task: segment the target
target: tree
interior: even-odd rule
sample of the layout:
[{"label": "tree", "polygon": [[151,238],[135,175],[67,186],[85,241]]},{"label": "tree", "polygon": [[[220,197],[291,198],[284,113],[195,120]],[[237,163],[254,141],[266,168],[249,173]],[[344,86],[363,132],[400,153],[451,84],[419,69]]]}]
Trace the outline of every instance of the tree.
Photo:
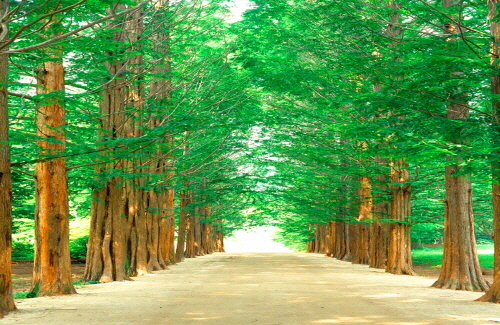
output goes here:
[{"label": "tree", "polygon": [[[439,278],[432,286],[440,288],[476,291],[484,291],[488,289],[489,285],[483,277],[478,258],[475,239],[472,205],[472,195],[471,182],[468,175],[462,173],[460,163],[456,157],[450,157],[448,165],[445,169],[445,182],[446,186],[445,205],[445,220],[444,243],[443,262]],[[470,117],[467,101],[466,89],[462,89],[457,85],[451,94],[446,116],[455,128],[455,133],[460,136],[454,140],[454,144],[464,144],[468,141],[463,121]],[[457,22],[461,18],[456,18],[444,25],[447,32],[448,41],[452,44],[458,40],[458,36],[464,27]],[[459,2],[452,0],[443,0],[443,8],[457,7]],[[459,82],[460,78],[455,78],[462,73],[451,70],[449,76]]]},{"label": "tree", "polygon": [[498,148],[498,139],[500,128],[499,120],[500,118],[500,102],[497,96],[500,95],[500,64],[500,34],[499,7],[500,1],[496,0],[489,0],[488,3],[489,10],[488,14],[491,36],[491,59],[492,73],[491,78],[492,110],[493,146],[491,169],[492,179],[492,195],[494,230],[494,260],[493,283],[483,296],[478,299],[478,301],[487,302],[500,303],[500,210],[500,161],[498,158],[499,153]]},{"label": "tree", "polygon": [[[116,148],[109,152],[105,152],[97,172],[99,184],[93,195],[91,229],[84,280],[95,281],[107,282],[128,280],[131,275],[147,273],[147,224],[142,192],[138,190],[136,180],[126,176],[135,168],[137,161],[130,161],[121,148]],[[137,69],[141,69],[141,55],[135,52],[138,38],[142,36],[142,14],[138,12],[122,17],[108,23],[111,35],[109,41],[114,47],[107,54],[108,58],[105,63],[109,78],[104,84],[100,102],[101,114],[101,134],[103,146],[114,146],[114,142],[127,140],[127,138],[137,139],[138,131],[136,123],[140,123],[136,116],[143,103],[142,84],[137,80],[138,73]],[[110,10],[121,10],[126,9],[125,5],[117,5]],[[114,161],[113,156],[120,157]]]},{"label": "tree", "polygon": [[[11,242],[11,234],[12,190],[10,160],[10,148],[8,132],[9,127],[8,116],[7,86],[8,82],[8,69],[9,55],[3,52],[0,56],[0,231],[3,235],[0,239],[0,318],[8,312],[16,309],[12,293],[12,279],[11,256],[12,247]],[[2,27],[0,35],[0,46],[4,46],[8,39],[8,26],[6,21],[2,18]],[[9,10],[9,0],[2,0],[0,3],[0,15],[5,18]]]},{"label": "tree", "polygon": [[[71,264],[69,250],[69,214],[67,172],[65,158],[57,158],[37,163],[35,168],[36,188],[35,236],[36,242],[32,290],[29,295],[38,296],[76,293],[72,283]],[[37,112],[37,134],[40,138],[39,145],[41,154],[49,157],[53,156],[64,155],[65,145],[65,123],[64,92],[65,84],[64,80],[63,49],[59,46],[51,46],[43,49],[46,58],[37,74],[38,87],[37,94],[43,97],[43,101]],[[61,16],[52,16],[51,21],[47,21],[46,28],[48,37],[53,38],[62,33]]]}]

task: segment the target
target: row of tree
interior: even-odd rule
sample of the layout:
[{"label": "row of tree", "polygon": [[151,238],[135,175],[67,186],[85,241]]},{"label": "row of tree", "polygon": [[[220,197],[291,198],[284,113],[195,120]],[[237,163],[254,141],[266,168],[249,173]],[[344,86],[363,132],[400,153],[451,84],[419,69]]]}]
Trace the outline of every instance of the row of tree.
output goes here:
[{"label": "row of tree", "polygon": [[233,212],[239,210],[242,187],[232,187],[230,181],[244,175],[238,169],[238,161],[244,158],[243,150],[249,122],[248,109],[254,105],[247,97],[245,77],[231,64],[231,53],[236,43],[227,31],[228,4],[223,2],[151,0],[143,1],[72,0],[16,1],[2,0],[0,8],[1,21],[0,188],[0,210],[2,238],[0,242],[0,310],[2,314],[15,309],[11,278],[11,216],[26,218],[34,211],[35,231],[35,255],[31,296],[74,293],[69,246],[69,219],[90,216],[90,230],[84,280],[106,282],[124,280],[165,268],[184,259],[223,250],[223,225],[229,228],[241,222]]},{"label": "row of tree", "polygon": [[[346,2],[256,0],[242,21],[228,25],[224,20],[227,9],[224,1],[80,1],[46,0],[42,3],[2,0],[0,94],[0,226],[6,235],[0,239],[0,307],[3,313],[15,308],[11,295],[10,246],[11,209],[15,218],[35,213],[36,244],[33,295],[71,293],[68,218],[91,215],[85,281],[116,281],[160,269],[188,257],[222,250],[222,233],[244,223],[259,224],[272,222],[282,227],[284,240],[308,245],[308,250],[380,268],[396,274],[414,274],[410,252],[410,232],[444,229],[444,265],[435,287],[468,290],[488,290],[477,260],[475,230],[491,235],[499,233],[498,171],[499,33],[497,0],[387,1],[357,0]],[[496,245],[495,282],[482,300],[500,302],[500,245]],[[11,207],[11,184],[15,203]],[[491,232],[492,215],[496,226]]]},{"label": "row of tree", "polygon": [[[285,237],[307,239],[309,251],[326,253],[331,256],[386,269],[394,274],[414,274],[411,259],[410,231],[413,226],[439,224],[443,227],[444,249],[443,266],[435,287],[452,289],[486,291],[490,286],[483,278],[477,257],[475,228],[496,237],[498,233],[498,146],[499,56],[498,1],[445,0],[441,1],[302,1],[255,1],[256,7],[248,12],[239,26],[244,29],[240,62],[253,78],[255,87],[260,87],[263,106],[262,134],[266,137],[268,164],[276,168],[268,187],[280,195],[280,204],[269,203],[269,213],[279,213]],[[481,300],[500,302],[500,247],[497,243],[495,251],[495,283]],[[480,222],[474,222],[473,201],[479,211]],[[497,224],[491,232],[491,219]],[[472,186],[478,195],[472,195]]]}]

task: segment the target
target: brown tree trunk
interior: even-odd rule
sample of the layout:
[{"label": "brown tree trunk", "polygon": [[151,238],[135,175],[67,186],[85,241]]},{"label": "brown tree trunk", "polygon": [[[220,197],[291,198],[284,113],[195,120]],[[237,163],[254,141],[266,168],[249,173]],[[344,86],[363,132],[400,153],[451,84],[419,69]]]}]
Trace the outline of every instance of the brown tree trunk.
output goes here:
[{"label": "brown tree trunk", "polygon": [[[158,224],[158,232],[153,232],[150,240],[154,251],[150,251],[150,266],[165,268],[167,264],[175,263],[174,240],[175,236],[174,175],[173,137],[166,131],[156,143],[156,152],[157,158],[155,171],[157,179],[162,179],[155,187],[158,205],[158,211],[154,222]],[[165,124],[170,123],[170,119],[165,117],[172,110],[171,98],[172,86],[170,56],[170,19],[166,12],[169,6],[169,0],[160,0],[154,4],[156,12],[153,17],[153,22],[156,32],[151,34],[151,39],[154,43],[152,55],[155,63],[152,68],[152,79],[150,85],[150,108],[152,112],[150,116],[150,129],[161,127]]]},{"label": "brown tree trunk", "polygon": [[[64,157],[37,163],[35,167],[36,185],[35,238],[35,254],[32,286],[30,296],[42,296],[77,293],[72,282],[71,263],[69,249],[69,210],[67,176],[67,170]],[[64,132],[65,118],[64,100],[63,95],[65,84],[62,57],[62,48],[51,47],[44,51],[50,59],[43,63],[37,74],[38,85],[37,94],[46,96],[45,102],[37,109],[37,134],[41,139],[38,144],[42,155],[59,155],[64,153],[65,147],[65,136]],[[48,25],[48,28],[54,31],[53,35],[57,35],[55,24],[60,23],[56,21]]]},{"label": "brown tree trunk", "polygon": [[175,244],[175,223],[174,200],[174,192],[173,188],[167,188],[165,198],[162,202],[163,217],[161,218],[160,231],[160,247],[162,259],[164,260],[167,265],[175,263],[175,250],[174,252]]},{"label": "brown tree trunk", "polygon": [[[7,54],[0,54],[0,232],[3,236],[0,236],[0,318],[7,313],[16,309],[13,297],[12,288],[12,270],[11,255],[12,251],[11,236],[12,228],[11,230],[12,194],[12,185],[10,163],[10,152],[8,132],[9,127],[8,118],[7,86],[8,80],[8,68],[9,58]],[[6,17],[9,10],[9,0],[0,0],[0,17]],[[6,22],[2,21],[0,32],[3,37],[0,41],[2,45],[7,39],[8,35]]]},{"label": "brown tree trunk", "polygon": [[335,222],[331,221],[327,223],[326,232],[327,230],[325,245],[325,252],[326,256],[331,257],[333,256],[334,248],[335,242],[334,244],[335,234]]},{"label": "brown tree trunk", "polygon": [[[349,197],[347,187],[344,185],[339,188],[339,197],[343,198],[345,203],[341,207],[340,212],[339,210],[337,221],[335,221],[335,234],[333,252],[333,257],[338,259],[347,261],[351,260],[350,244],[349,225],[346,221],[342,221],[345,215],[349,215]],[[346,181],[349,179],[343,176],[340,181]]]},{"label": "brown tree trunk", "polygon": [[203,254],[212,254],[213,252],[213,237],[212,226],[207,222],[202,224],[202,250]]},{"label": "brown tree trunk", "polygon": [[194,207],[194,213],[188,220],[188,226],[186,248],[185,256],[189,258],[194,258],[194,257],[202,255],[200,250],[201,244],[201,235],[200,214],[202,209],[199,207]]},{"label": "brown tree trunk", "polygon": [[218,252],[223,253],[225,252],[224,243],[224,239],[223,232],[219,226],[217,226],[215,232],[215,237],[214,252]]},{"label": "brown tree trunk", "polygon": [[180,262],[184,260],[185,248],[189,214],[189,205],[191,202],[191,195],[190,190],[186,189],[181,192],[180,209],[179,217],[178,234],[175,258],[176,262]]},{"label": "brown tree trunk", "polygon": [[[114,176],[110,179],[106,174],[113,170],[122,173],[133,171],[140,172],[140,162],[130,159],[118,159],[112,162],[108,154],[103,154],[102,161],[106,163],[96,169],[96,173],[102,187],[93,193],[91,224],[84,280],[105,282],[129,280],[130,276],[148,273],[147,256],[147,235],[146,205],[144,192],[140,189],[145,182],[142,177],[125,180],[122,176]],[[103,131],[100,135],[103,142],[123,138],[136,137],[140,135],[139,127],[141,126],[137,112],[143,105],[142,86],[135,80],[140,72],[142,60],[141,55],[131,56],[126,62],[116,58],[117,53],[110,53],[109,60],[105,63],[111,79],[104,84],[100,105],[102,117],[101,124]],[[138,11],[131,15],[111,22],[109,28],[119,29],[114,34],[112,41],[123,44],[124,49],[131,44],[133,48],[127,48],[126,51],[135,50],[136,43],[142,32],[142,13]],[[121,4],[118,9],[126,8]],[[119,149],[115,149],[113,153],[118,153]]]},{"label": "brown tree trunk", "polygon": [[404,158],[393,162],[391,168],[391,182],[394,184],[403,184],[392,186],[391,214],[391,222],[389,231],[386,272],[394,274],[398,274],[415,275],[412,264],[410,236],[410,227],[408,218],[411,214],[409,174],[408,166]]},{"label": "brown tree trunk", "polygon": [[360,201],[359,211],[357,221],[359,222],[351,225],[350,230],[351,237],[350,238],[351,262],[357,264],[369,264],[370,236],[369,238],[370,233],[369,228],[367,223],[372,220],[373,204],[371,186],[369,179],[363,176],[360,180],[360,187],[358,190],[358,194]]},{"label": "brown tree trunk", "polygon": [[194,249],[195,256],[201,256],[203,255],[201,250],[202,238],[202,229],[200,221],[200,217],[202,212],[203,212],[203,207],[202,209],[201,207],[196,209],[197,211],[195,212],[194,221],[194,233],[195,251]]},{"label": "brown tree trunk", "polygon": [[211,207],[207,206],[204,209],[205,218],[204,216],[205,221],[202,225],[202,250],[203,254],[211,254],[214,252],[215,248],[215,238],[214,227],[209,221],[211,217],[211,211],[212,211]]},{"label": "brown tree trunk", "polygon": [[318,224],[317,226],[316,224],[315,241],[315,248],[314,253],[324,254],[326,251],[326,236],[327,234],[326,229],[326,225],[324,224]]},{"label": "brown tree trunk", "polygon": [[472,209],[471,185],[470,181],[464,176],[454,176],[461,169],[456,165],[446,167],[446,175],[445,222],[444,241],[443,262],[440,274],[438,279],[432,286],[437,288],[472,291],[484,291],[488,289],[489,285],[483,277],[479,263],[476,247],[474,229]]},{"label": "brown tree trunk", "polygon": [[[374,192],[373,216],[373,221],[370,225],[370,236],[371,240],[370,245],[370,250],[369,254],[370,258],[369,267],[378,268],[384,269],[386,265],[387,261],[388,231],[388,226],[386,222],[382,222],[379,220],[388,219],[390,213],[389,208],[390,204],[386,196],[387,189],[388,177],[384,174],[380,174],[376,176],[377,183],[376,188],[378,192]],[[380,166],[384,166],[388,164],[387,159],[376,158],[376,160]]]},{"label": "brown tree trunk", "polygon": [[195,250],[194,231],[194,215],[192,216],[188,216],[186,220],[186,249],[184,255],[185,257],[189,258],[193,258],[196,256],[194,250]]},{"label": "brown tree trunk", "polygon": [[349,225],[345,222],[339,221],[335,221],[335,239],[334,241],[335,245],[333,255],[333,257],[340,260],[344,260],[348,261],[351,259],[349,241],[350,243],[349,237],[350,239],[349,232]]},{"label": "brown tree trunk", "polygon": [[[492,166],[492,193],[493,211],[494,233],[494,262],[493,283],[483,296],[478,299],[478,301],[487,302],[500,303],[500,166],[499,151],[493,151],[494,159]],[[491,76],[491,91],[493,96],[500,96],[500,23],[498,19],[500,0],[488,0],[489,13],[488,15],[492,39],[491,52],[492,78]],[[493,139],[496,148],[498,145],[500,134],[500,101],[494,98],[492,101],[493,110],[492,115],[493,119],[492,122],[494,134]]]}]

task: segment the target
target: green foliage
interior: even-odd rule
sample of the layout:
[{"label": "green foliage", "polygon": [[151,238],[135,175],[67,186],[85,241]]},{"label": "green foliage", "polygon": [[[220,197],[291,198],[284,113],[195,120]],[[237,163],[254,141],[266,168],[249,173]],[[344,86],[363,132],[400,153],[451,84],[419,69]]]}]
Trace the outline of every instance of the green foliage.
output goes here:
[{"label": "green foliage", "polygon": [[441,243],[443,234],[443,225],[435,223],[419,223],[412,226],[411,232],[413,237],[411,237],[413,245],[420,246],[423,244],[436,244]]},{"label": "green foliage", "polygon": [[27,291],[24,291],[22,292],[15,292],[14,295],[14,299],[23,299],[32,298],[29,293],[31,292]]},{"label": "green foliage", "polygon": [[87,245],[89,236],[88,235],[76,238],[70,240],[70,255],[73,260],[80,260],[85,259],[87,251]]},{"label": "green foliage", "polygon": [[[468,28],[459,38],[445,33],[446,10],[432,3],[412,1],[396,8],[379,1],[326,2],[298,0],[292,2],[270,0],[256,2],[242,20],[229,26],[220,19],[227,9],[222,1],[199,2],[175,1],[168,8],[152,9],[148,3],[144,13],[145,31],[138,40],[121,41],[118,36],[123,32],[123,18],[116,18],[112,29],[107,21],[60,43],[65,53],[66,91],[47,95],[36,95],[33,90],[37,71],[47,57],[41,49],[11,55],[9,111],[11,126],[14,193],[14,231],[20,256],[28,256],[34,207],[34,161],[53,157],[38,151],[35,119],[38,105],[56,99],[64,102],[67,110],[65,158],[69,169],[71,221],[86,220],[90,216],[92,192],[101,188],[111,179],[118,179],[119,186],[136,179],[143,190],[159,192],[167,188],[192,192],[196,200],[187,207],[192,213],[197,207],[211,206],[213,214],[207,219],[223,226],[226,232],[243,227],[271,224],[282,227],[282,242],[301,249],[309,241],[313,232],[311,225],[333,221],[356,222],[362,200],[357,194],[361,177],[369,177],[376,202],[389,200],[393,186],[408,185],[412,192],[413,211],[404,222],[412,225],[414,243],[433,243],[440,240],[443,220],[443,170],[448,164],[459,163],[459,174],[473,180],[476,228],[482,236],[491,236],[490,162],[498,159],[491,144],[496,136],[490,126],[491,96],[488,86],[490,74],[485,2],[464,3],[464,23]],[[105,128],[106,114],[100,112],[99,101],[104,86],[115,80],[123,80],[140,95],[141,106],[124,105],[124,128],[137,124],[137,134],[131,134]],[[49,1],[45,7],[31,1],[22,11],[14,11],[10,34],[23,30],[11,47],[15,50],[43,40],[47,31],[40,15],[69,1]],[[60,27],[66,31],[103,17],[116,0],[89,0],[59,17]],[[459,88],[470,107],[471,117],[465,120],[446,119],[446,107],[457,94]],[[412,178],[406,184],[379,179],[391,171],[387,162],[405,158]],[[86,227],[80,233],[72,232],[71,257],[80,259],[86,254]],[[114,75],[105,66],[111,62],[130,61],[139,57],[143,60]],[[152,93],[151,81],[168,83],[166,96]],[[155,163],[162,159],[172,165],[172,176],[159,173]],[[401,30],[388,23],[396,15],[401,22]],[[138,2],[126,0],[119,3],[130,7]],[[118,161],[128,161],[127,167],[116,167]],[[379,216],[389,222],[389,216]]]},{"label": "green foliage", "polygon": [[40,288],[40,284],[38,281],[33,288],[31,290],[26,296],[26,298],[33,298],[38,297]]},{"label": "green foliage", "polygon": [[26,241],[18,241],[14,240],[12,243],[12,259],[15,260],[33,260],[34,256],[34,247],[33,243]]}]

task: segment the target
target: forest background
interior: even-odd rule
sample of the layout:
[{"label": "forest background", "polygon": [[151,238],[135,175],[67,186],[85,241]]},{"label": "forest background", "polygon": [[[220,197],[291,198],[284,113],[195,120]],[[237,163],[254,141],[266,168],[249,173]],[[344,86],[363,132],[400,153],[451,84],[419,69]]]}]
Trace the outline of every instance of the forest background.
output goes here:
[{"label": "forest background", "polygon": [[[497,1],[448,0],[376,1],[365,0],[341,1],[252,1],[241,20],[229,19],[231,3],[226,1],[136,1],[2,0],[1,79],[0,157],[2,233],[12,234],[13,259],[35,258],[33,296],[74,292],[69,280],[55,279],[43,274],[55,255],[62,259],[57,267],[68,268],[69,258],[87,260],[85,280],[102,282],[127,279],[191,257],[223,249],[222,238],[237,229],[261,225],[281,227],[281,240],[289,246],[387,269],[391,272],[412,274],[410,247],[444,243],[446,254],[460,233],[474,258],[475,242],[490,243],[495,236],[494,217],[500,213],[496,200],[499,156],[498,99],[499,94]],[[481,280],[467,280],[459,289],[486,290],[488,286]],[[10,261],[10,235],[1,241],[2,261]],[[1,303],[3,311],[15,308],[8,298]],[[3,279],[4,294],[9,297],[9,280]],[[441,287],[452,286],[449,281],[442,280]]]}]

